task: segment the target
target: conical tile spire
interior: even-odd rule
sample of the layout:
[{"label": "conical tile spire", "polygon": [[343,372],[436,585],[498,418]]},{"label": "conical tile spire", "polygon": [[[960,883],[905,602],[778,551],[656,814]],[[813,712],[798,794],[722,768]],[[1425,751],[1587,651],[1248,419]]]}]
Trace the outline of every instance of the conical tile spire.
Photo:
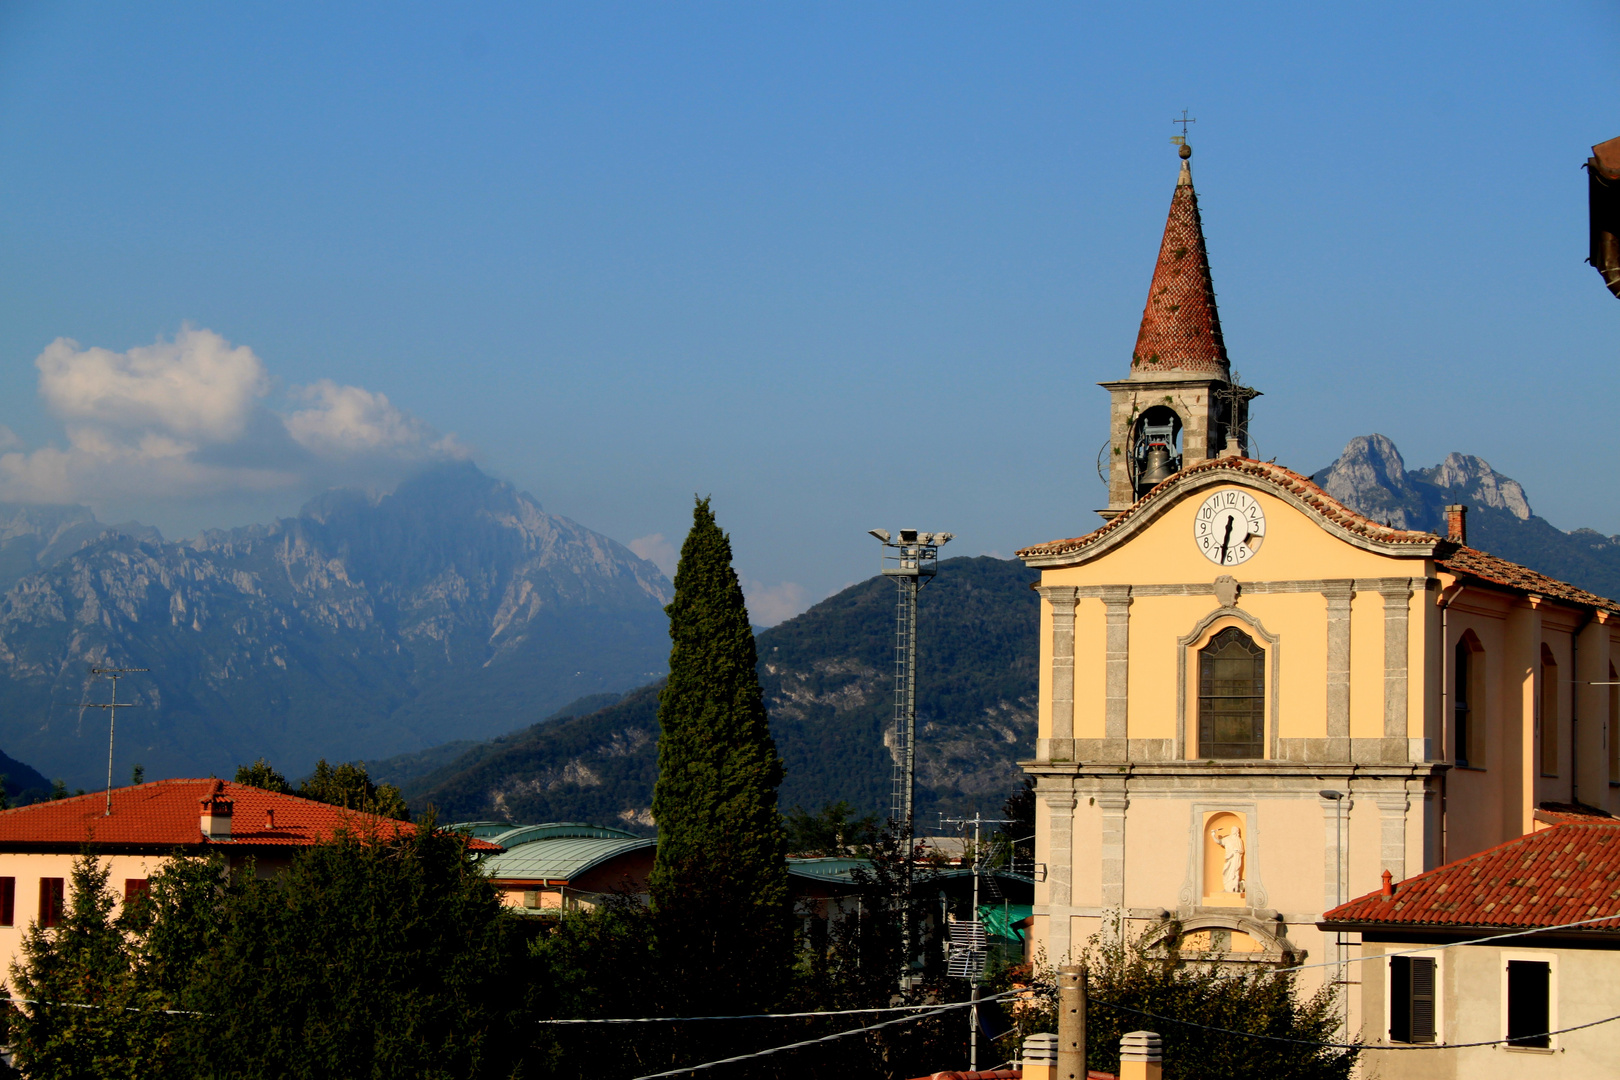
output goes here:
[{"label": "conical tile spire", "polygon": [[1198,206],[1190,172],[1190,147],[1183,146],[1180,152],[1183,159],[1132,362],[1132,374],[1158,371],[1199,373],[1228,378],[1228,360],[1220,326]]}]

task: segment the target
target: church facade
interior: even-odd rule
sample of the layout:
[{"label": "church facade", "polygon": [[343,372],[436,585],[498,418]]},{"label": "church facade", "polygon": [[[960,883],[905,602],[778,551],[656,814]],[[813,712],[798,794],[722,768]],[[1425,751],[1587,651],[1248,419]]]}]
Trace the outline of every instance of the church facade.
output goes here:
[{"label": "church facade", "polygon": [[1538,808],[1576,803],[1613,813],[1620,790],[1620,686],[1620,605],[1466,546],[1465,507],[1451,507],[1448,535],[1391,528],[1344,507],[1299,473],[1247,457],[1248,410],[1256,392],[1233,380],[1219,322],[1186,148],[1129,376],[1110,383],[1109,506],[1099,529],[1018,552],[1040,575],[1040,706],[1036,754],[1022,765],[1037,781],[1037,864],[1033,947],[1053,965],[1080,954],[1093,934],[1162,937],[1185,957],[1239,964],[1346,960],[1358,947],[1316,929],[1323,912],[1378,887],[1386,869],[1396,881],[1534,830]]}]

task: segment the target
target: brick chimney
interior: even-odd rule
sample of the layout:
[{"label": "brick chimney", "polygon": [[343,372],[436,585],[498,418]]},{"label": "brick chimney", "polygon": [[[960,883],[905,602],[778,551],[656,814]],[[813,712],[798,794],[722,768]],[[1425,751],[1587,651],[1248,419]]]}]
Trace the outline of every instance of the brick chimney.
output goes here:
[{"label": "brick chimney", "polygon": [[1466,505],[1457,504],[1444,506],[1447,530],[1447,539],[1460,544],[1467,544],[1466,516],[1468,509]]},{"label": "brick chimney", "polygon": [[233,801],[222,794],[222,784],[218,784],[213,793],[200,800],[200,828],[204,836],[213,839],[229,839],[231,835]]}]

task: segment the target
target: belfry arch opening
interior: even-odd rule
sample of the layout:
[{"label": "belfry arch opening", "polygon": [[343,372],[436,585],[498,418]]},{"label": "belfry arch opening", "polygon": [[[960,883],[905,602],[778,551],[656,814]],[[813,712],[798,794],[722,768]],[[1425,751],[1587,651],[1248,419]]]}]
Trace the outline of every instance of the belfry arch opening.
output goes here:
[{"label": "belfry arch opening", "polygon": [[1132,437],[1132,451],[1130,460],[1135,495],[1139,497],[1182,468],[1182,419],[1174,409],[1164,405],[1156,405],[1146,410],[1137,418]]}]

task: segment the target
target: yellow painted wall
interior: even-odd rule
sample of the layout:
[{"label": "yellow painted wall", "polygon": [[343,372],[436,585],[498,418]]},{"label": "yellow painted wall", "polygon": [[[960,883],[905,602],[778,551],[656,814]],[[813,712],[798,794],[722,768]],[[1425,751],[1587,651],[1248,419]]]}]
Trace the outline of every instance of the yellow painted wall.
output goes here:
[{"label": "yellow painted wall", "polygon": [[[64,882],[64,911],[72,906],[71,875],[75,854],[0,853],[0,877],[15,878],[15,905],[12,925],[0,927],[0,979],[9,980],[10,965],[19,958],[22,937],[30,925],[38,920],[40,878],[61,878]],[[168,859],[163,856],[138,856],[114,855],[101,857],[101,864],[109,869],[109,888],[118,901],[122,901],[126,879],[151,878]]]}]

